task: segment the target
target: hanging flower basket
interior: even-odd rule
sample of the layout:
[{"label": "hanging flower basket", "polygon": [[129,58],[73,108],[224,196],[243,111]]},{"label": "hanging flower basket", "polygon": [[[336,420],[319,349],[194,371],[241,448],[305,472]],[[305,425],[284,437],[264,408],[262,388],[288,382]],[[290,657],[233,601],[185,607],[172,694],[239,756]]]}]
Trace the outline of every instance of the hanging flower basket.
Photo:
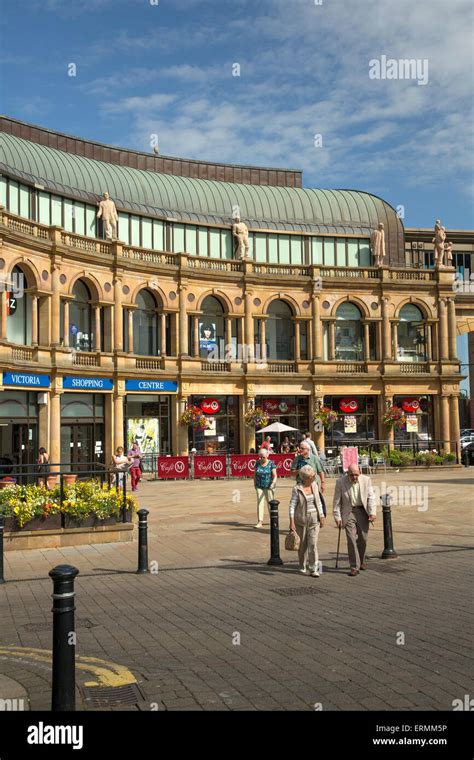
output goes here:
[{"label": "hanging flower basket", "polygon": [[205,430],[209,428],[209,422],[206,416],[198,406],[190,405],[181,415],[179,422],[181,426],[190,427],[190,426],[198,430]]},{"label": "hanging flower basket", "polygon": [[313,414],[313,422],[321,422],[324,428],[329,428],[331,424],[337,421],[338,417],[339,416],[337,412],[326,406],[322,406]]},{"label": "hanging flower basket", "polygon": [[402,428],[406,423],[406,416],[403,410],[396,406],[392,406],[388,408],[383,417],[383,422],[386,427],[390,429],[397,427],[398,428]]},{"label": "hanging flower basket", "polygon": [[269,418],[266,412],[260,407],[255,407],[257,408],[252,408],[247,411],[244,418],[245,420],[245,425],[248,427],[265,427],[269,422]]}]

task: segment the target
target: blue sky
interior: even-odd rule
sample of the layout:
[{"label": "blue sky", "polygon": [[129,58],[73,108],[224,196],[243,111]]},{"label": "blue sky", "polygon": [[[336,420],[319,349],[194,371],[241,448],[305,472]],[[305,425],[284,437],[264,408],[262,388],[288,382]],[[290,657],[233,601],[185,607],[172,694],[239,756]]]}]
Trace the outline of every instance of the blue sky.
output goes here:
[{"label": "blue sky", "polygon": [[[150,151],[150,135],[158,134],[161,153],[209,160],[304,169],[304,186],[354,188],[369,191],[405,208],[405,226],[431,226],[438,217],[448,229],[473,227],[472,53],[473,7],[471,0],[323,0],[320,6],[313,0],[157,0],[106,0],[3,0],[1,27],[1,111],[16,118],[94,140]],[[370,79],[369,60],[386,58],[428,60],[428,83],[420,86],[415,79]],[[76,65],[76,77],[68,76],[68,64]],[[233,76],[233,65],[239,63],[241,76]],[[315,146],[315,135],[322,135],[322,147]]]}]

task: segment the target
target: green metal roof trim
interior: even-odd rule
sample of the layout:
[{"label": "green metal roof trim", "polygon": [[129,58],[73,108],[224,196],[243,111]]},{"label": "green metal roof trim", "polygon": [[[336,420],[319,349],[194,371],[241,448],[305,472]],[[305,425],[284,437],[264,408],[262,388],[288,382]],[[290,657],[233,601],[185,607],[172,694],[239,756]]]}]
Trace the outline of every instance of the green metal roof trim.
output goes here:
[{"label": "green metal roof trim", "polygon": [[233,207],[239,205],[243,219],[293,223],[298,225],[315,224],[338,226],[375,227],[378,221],[393,217],[399,221],[394,209],[382,199],[363,192],[344,190],[304,189],[236,184],[168,175],[109,164],[47,147],[4,133],[0,133],[0,160],[7,166],[25,173],[98,196],[107,190],[113,198],[128,203],[176,211],[215,216],[231,219]]}]

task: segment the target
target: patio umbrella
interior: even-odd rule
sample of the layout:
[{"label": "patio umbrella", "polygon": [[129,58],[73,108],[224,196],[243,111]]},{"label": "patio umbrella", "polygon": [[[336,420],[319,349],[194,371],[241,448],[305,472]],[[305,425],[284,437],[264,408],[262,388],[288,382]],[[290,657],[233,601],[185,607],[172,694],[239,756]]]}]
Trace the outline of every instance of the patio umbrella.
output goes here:
[{"label": "patio umbrella", "polygon": [[298,428],[291,427],[279,422],[278,421],[256,431],[258,433],[262,433],[273,432],[280,433],[290,431],[294,431]]}]

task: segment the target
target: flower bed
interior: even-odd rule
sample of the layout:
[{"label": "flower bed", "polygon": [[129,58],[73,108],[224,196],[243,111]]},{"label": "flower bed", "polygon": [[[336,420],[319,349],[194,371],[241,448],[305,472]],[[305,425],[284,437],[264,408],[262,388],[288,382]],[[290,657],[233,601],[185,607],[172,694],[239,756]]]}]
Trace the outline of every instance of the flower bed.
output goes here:
[{"label": "flower bed", "polygon": [[[123,493],[94,481],[84,481],[65,487],[63,502],[60,504],[60,489],[58,485],[51,491],[43,486],[31,485],[24,486],[16,485],[0,490],[0,512],[6,519],[6,524],[14,529],[35,530],[54,529],[61,526],[62,514],[71,526],[84,527],[86,520],[90,525],[102,524],[109,519],[117,521],[122,517]],[[126,495],[127,516],[131,516],[137,507],[133,497]]]}]

